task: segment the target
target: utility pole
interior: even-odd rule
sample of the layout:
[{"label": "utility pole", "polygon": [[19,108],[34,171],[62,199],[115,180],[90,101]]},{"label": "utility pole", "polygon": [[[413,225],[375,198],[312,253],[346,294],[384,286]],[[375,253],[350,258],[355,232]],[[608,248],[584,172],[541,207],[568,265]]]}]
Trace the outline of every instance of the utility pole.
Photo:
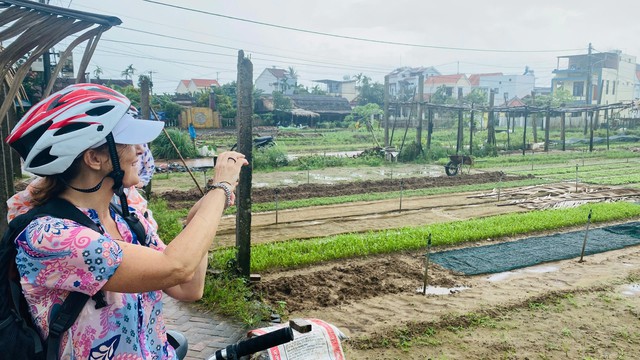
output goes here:
[{"label": "utility pole", "polygon": [[418,110],[418,122],[416,132],[416,142],[418,146],[419,152],[421,153],[423,152],[422,141],[421,137],[422,137],[422,127],[424,111],[424,76],[422,73],[419,77],[418,90],[418,94],[419,98],[417,106]]},{"label": "utility pole", "polygon": [[[487,134],[487,143],[495,146],[496,142],[495,129],[495,115],[494,108],[496,89],[490,89],[489,109],[487,129],[488,133]],[[495,151],[494,147],[491,152]]]},{"label": "utility pole", "polygon": [[463,111],[461,107],[462,105],[463,99],[463,95],[462,88],[458,88],[458,104],[460,107],[458,111],[458,122],[457,137],[456,154],[459,154],[460,151],[463,151],[464,143],[463,145],[464,140],[463,135],[464,128],[463,127]]},{"label": "utility pole", "polygon": [[[537,113],[532,113],[531,118],[532,122],[532,126],[533,142],[536,143],[538,142],[537,129],[537,117],[538,119]],[[535,108],[536,105],[535,102],[535,96],[536,94],[534,89],[531,93],[532,104]]]},{"label": "utility pole", "polygon": [[384,147],[386,148],[390,146],[389,141],[389,77],[387,74],[384,79],[384,107],[383,112],[384,110],[383,117],[385,126],[384,131]]},{"label": "utility pole", "polygon": [[526,135],[527,129],[527,125],[528,109],[525,105],[524,121],[523,132],[523,138],[522,155],[524,156],[526,152],[526,145],[527,133]]},{"label": "utility pole", "polygon": [[[592,45],[593,44],[589,43],[588,48],[588,65],[587,69],[586,90],[586,96],[585,103],[587,107],[591,104],[592,92]],[[587,110],[585,113],[585,118],[584,135],[588,134],[587,133],[588,123],[589,117],[589,113]]]},{"label": "utility pole", "polygon": [[550,104],[548,104],[546,114],[546,119],[544,125],[545,129],[545,136],[544,151],[547,152],[549,151],[549,132],[551,113]]},{"label": "utility pole", "polygon": [[470,119],[470,127],[469,144],[470,142],[469,149],[469,155],[473,155],[473,134],[475,130],[474,125],[474,105],[472,102],[471,106]]}]

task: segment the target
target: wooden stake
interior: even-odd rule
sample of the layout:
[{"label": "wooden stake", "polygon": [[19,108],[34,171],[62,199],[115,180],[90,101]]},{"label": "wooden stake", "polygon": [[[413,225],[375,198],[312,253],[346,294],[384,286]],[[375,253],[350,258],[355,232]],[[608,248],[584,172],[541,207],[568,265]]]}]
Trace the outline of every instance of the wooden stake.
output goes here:
[{"label": "wooden stake", "polygon": [[582,248],[581,255],[579,262],[581,263],[585,261],[583,259],[587,241],[589,228],[590,223],[592,214],[592,210],[590,209],[588,217],[588,220],[585,233],[584,240]]},{"label": "wooden stake", "polygon": [[426,289],[428,285],[428,276],[429,260],[432,237],[431,233],[430,232],[428,236],[427,247],[427,251],[425,255],[425,270],[423,282],[423,295],[426,295]]}]

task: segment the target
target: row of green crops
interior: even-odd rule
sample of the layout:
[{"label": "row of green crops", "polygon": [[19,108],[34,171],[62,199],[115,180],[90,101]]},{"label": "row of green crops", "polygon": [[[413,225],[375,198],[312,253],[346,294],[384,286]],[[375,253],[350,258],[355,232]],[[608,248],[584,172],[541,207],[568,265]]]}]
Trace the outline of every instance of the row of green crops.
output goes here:
[{"label": "row of green crops", "polygon": [[[357,234],[345,234],[307,240],[297,240],[256,245],[252,247],[251,270],[260,272],[272,269],[289,268],[320,263],[326,261],[405,251],[413,251],[425,248],[427,235],[431,232],[434,246],[454,245],[468,242],[501,238],[551,230],[557,230],[586,223],[589,210],[593,210],[592,222],[596,223],[627,219],[640,216],[640,206],[632,202],[586,204],[576,208],[517,213],[415,227],[379,231]],[[212,252],[211,265],[215,268],[224,268],[225,264],[235,256],[235,250],[228,248]]]}]

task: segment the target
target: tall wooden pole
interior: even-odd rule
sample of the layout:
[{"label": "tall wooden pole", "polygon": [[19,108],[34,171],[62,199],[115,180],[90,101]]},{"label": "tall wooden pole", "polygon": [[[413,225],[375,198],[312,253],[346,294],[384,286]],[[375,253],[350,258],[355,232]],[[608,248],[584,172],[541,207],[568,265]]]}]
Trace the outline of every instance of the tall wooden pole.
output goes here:
[{"label": "tall wooden pole", "polygon": [[561,137],[562,147],[562,151],[565,151],[566,149],[566,113],[563,112],[561,115]]},{"label": "tall wooden pole", "polygon": [[495,127],[495,123],[494,119],[495,115],[494,108],[495,96],[495,92],[493,89],[490,92],[489,107],[489,112],[487,128],[488,133],[487,136],[487,142],[492,145],[496,145]]},{"label": "tall wooden pole", "polygon": [[523,157],[526,153],[526,142],[527,134],[526,136],[527,130],[527,124],[528,110],[529,109],[525,108],[524,118],[523,135],[523,140],[522,151]]},{"label": "tall wooden pole", "polygon": [[239,184],[236,190],[237,196],[236,233],[237,262],[241,276],[248,278],[250,274],[251,222],[251,203],[252,165],[252,129],[253,101],[252,97],[253,83],[253,66],[251,61],[244,56],[244,52],[241,49],[238,53],[237,78],[237,117],[236,121],[238,133],[237,143],[239,152],[245,155],[250,165],[242,168],[239,179]]},{"label": "tall wooden pole", "polygon": [[423,152],[422,141],[422,127],[424,111],[424,75],[419,75],[418,92],[418,104],[417,115],[418,122],[416,130],[416,143],[418,147],[419,152],[421,153]]},{"label": "tall wooden pole", "polygon": [[384,81],[384,109],[383,118],[385,126],[384,131],[384,144],[385,148],[390,147],[389,140],[389,77],[390,76],[386,75]]},{"label": "tall wooden pole", "polygon": [[470,127],[469,144],[470,142],[469,149],[469,155],[473,155],[473,144],[474,126],[474,105],[473,103],[471,107],[470,120]]},{"label": "tall wooden pole", "polygon": [[[592,65],[592,45],[593,44],[589,43],[588,48],[588,62],[587,69],[586,90],[586,94],[585,103],[588,108],[591,104],[593,95],[592,94]],[[585,112],[584,135],[588,134],[587,133],[589,120],[589,112]]]},{"label": "tall wooden pole", "polygon": [[[150,96],[150,89],[149,78],[142,75],[140,83],[140,101],[141,115],[142,119],[151,119]],[[154,120],[159,120],[158,118]]]},{"label": "tall wooden pole", "polygon": [[431,149],[431,142],[433,130],[433,109],[430,107],[428,107],[428,127],[427,132],[428,130],[427,139],[427,149]]},{"label": "tall wooden pole", "polygon": [[544,151],[547,152],[549,151],[549,132],[550,122],[551,112],[550,107],[547,107],[546,117],[545,122],[545,136]]},{"label": "tall wooden pole", "polygon": [[594,111],[590,111],[589,114],[589,125],[590,129],[589,140],[589,152],[593,152],[593,147],[594,127]]},{"label": "tall wooden pole", "polygon": [[[458,122],[457,135],[456,154],[463,150],[464,145],[463,142],[463,112],[461,108],[459,111],[458,109]],[[458,88],[458,105],[462,105],[462,88]]]},{"label": "tall wooden pole", "polygon": [[511,114],[508,110],[506,113],[507,123],[507,151],[510,151],[510,133],[511,131],[510,126],[511,118]]},{"label": "tall wooden pole", "polygon": [[[531,114],[531,122],[533,138],[533,142],[536,143],[538,142],[537,130],[537,126],[538,116],[535,112]],[[531,91],[532,105],[536,107],[535,100],[535,91]]]}]

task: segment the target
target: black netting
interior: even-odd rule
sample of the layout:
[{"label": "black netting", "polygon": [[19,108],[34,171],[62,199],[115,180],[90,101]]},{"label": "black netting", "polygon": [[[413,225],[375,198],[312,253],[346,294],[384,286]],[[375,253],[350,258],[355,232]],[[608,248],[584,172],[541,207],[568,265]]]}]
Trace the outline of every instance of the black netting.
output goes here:
[{"label": "black netting", "polygon": [[[580,256],[585,236],[585,230],[544,236],[532,237],[511,242],[452,250],[439,252],[431,254],[430,259],[434,262],[448,269],[467,275],[472,275],[502,272],[535,265],[546,262],[575,258]],[[640,222],[625,224],[589,230],[585,251],[585,256],[640,244]]]}]

